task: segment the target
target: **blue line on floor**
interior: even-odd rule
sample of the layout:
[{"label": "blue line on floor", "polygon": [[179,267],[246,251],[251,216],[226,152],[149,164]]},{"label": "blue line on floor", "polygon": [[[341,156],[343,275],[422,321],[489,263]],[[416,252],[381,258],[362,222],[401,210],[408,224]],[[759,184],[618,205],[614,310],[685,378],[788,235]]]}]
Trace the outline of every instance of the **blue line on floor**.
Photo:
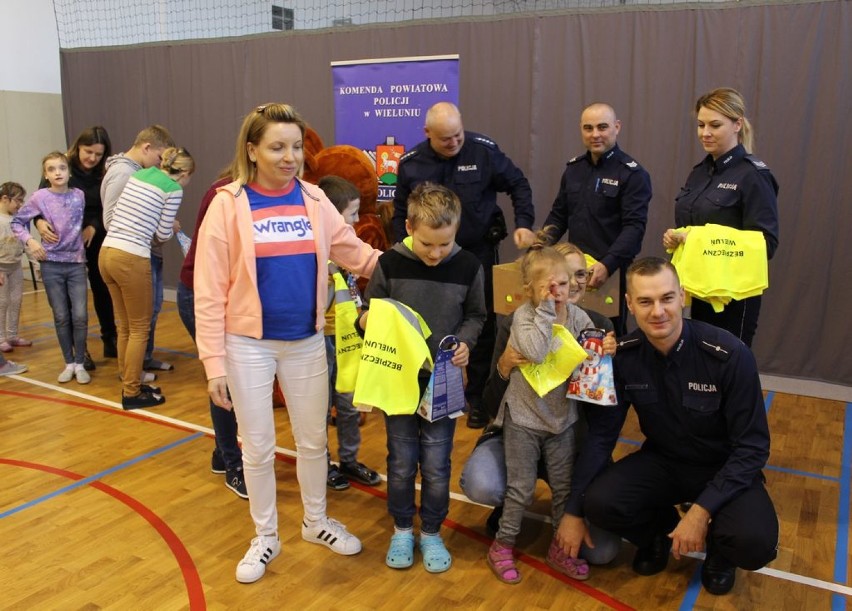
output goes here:
[{"label": "blue line on floor", "polygon": [[700,576],[703,563],[699,562],[690,578],[684,597],[679,608],[679,611],[690,611],[693,609],[702,588]]},{"label": "blue line on floor", "polygon": [[829,476],[821,474],[793,469],[769,465],[766,465],[765,469],[795,475],[829,481],[835,483],[840,483],[840,477]]},{"label": "blue line on floor", "polygon": [[[852,403],[847,403],[845,408],[844,434],[842,451],[838,519],[835,551],[834,582],[843,584],[847,584],[849,523],[850,513],[850,477],[852,477]],[[840,611],[846,609],[846,600],[844,596],[834,593],[832,597],[831,611]]]},{"label": "blue line on floor", "polygon": [[105,476],[138,463],[142,461],[175,448],[186,443],[204,436],[204,433],[199,432],[186,437],[119,464],[100,472],[77,481],[69,485],[1,513],[0,514],[0,519],[4,518],[39,504],[57,496],[84,486]]},{"label": "blue line on floor", "polygon": [[[835,483],[840,482],[840,478],[816,473],[769,465],[765,465],[765,469],[800,476],[829,481]],[[618,437],[618,441],[625,444],[640,447],[642,442],[622,437]]]},{"label": "blue line on floor", "polygon": [[764,400],[765,408],[767,415],[769,411],[773,400],[775,395],[775,391],[771,391],[767,393],[767,395]]}]

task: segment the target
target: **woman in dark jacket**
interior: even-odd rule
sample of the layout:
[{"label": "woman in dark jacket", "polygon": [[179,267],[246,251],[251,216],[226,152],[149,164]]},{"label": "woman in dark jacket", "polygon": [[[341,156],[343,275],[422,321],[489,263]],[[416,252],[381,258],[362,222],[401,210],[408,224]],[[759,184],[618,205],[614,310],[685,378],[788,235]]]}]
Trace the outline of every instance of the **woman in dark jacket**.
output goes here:
[{"label": "woman in dark jacket", "polygon": [[[779,239],[779,228],[777,202],[778,184],[765,163],[752,155],[754,140],[752,127],[745,115],[745,103],[741,93],[729,88],[718,88],[702,96],[696,101],[697,129],[699,140],[707,155],[692,171],[676,200],[675,209],[675,226],[680,227],[713,224],[728,226],[736,229],[762,231],[766,241],[768,259],[774,255]],[[750,347],[756,330],[761,302],[761,295],[740,300],[732,300],[721,313],[715,313],[709,303],[696,298],[692,302],[692,318],[704,321],[729,331]],[[673,249],[686,239],[684,233],[668,228],[663,237],[664,248]]]}]

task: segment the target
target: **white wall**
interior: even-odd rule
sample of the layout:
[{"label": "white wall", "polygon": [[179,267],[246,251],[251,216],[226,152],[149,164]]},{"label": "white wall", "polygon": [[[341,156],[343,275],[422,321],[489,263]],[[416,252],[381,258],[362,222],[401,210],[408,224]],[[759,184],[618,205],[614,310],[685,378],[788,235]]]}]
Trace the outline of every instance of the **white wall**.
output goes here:
[{"label": "white wall", "polygon": [[0,5],[0,22],[3,26],[3,51],[0,55],[0,183],[10,180],[21,183],[30,194],[37,186],[40,179],[40,160],[48,152],[55,149],[64,150],[66,146],[61,96],[59,45],[52,0],[1,0]]},{"label": "white wall", "polygon": [[3,0],[0,4],[0,21],[3,25],[3,52],[0,56],[0,90],[57,94],[61,93],[59,54],[59,44],[52,0]]}]

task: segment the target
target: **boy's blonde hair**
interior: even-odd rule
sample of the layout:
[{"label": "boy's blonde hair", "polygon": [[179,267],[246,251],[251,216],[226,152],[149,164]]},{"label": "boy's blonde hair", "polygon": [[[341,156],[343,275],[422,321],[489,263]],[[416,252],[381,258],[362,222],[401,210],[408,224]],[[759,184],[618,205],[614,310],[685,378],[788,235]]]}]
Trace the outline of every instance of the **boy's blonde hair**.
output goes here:
[{"label": "boy's blonde hair", "polygon": [[429,182],[424,182],[417,186],[408,197],[407,220],[412,230],[422,223],[431,228],[436,229],[448,226],[458,226],[461,215],[461,204],[457,195],[452,191],[444,186]]},{"label": "boy's blonde hair", "polygon": [[154,124],[144,129],[138,133],[133,145],[135,147],[141,147],[147,144],[151,144],[155,148],[167,148],[176,146],[168,129],[161,125]]}]

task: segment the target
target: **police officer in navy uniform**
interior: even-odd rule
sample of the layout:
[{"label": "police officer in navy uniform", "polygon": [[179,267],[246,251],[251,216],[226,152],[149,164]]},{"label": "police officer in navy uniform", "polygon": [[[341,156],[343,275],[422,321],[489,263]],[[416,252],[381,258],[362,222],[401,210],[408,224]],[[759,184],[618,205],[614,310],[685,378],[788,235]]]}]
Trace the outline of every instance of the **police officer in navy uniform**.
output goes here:
[{"label": "police officer in navy uniform", "polygon": [[456,241],[460,246],[476,255],[482,263],[485,274],[485,289],[488,317],[470,359],[466,394],[470,407],[468,426],[482,429],[487,423],[488,418],[481,406],[482,389],[489,373],[495,337],[495,316],[493,310],[492,266],[497,262],[497,250],[500,242],[507,234],[505,219],[496,201],[498,191],[510,195],[514,212],[515,229],[513,236],[516,246],[531,244],[534,238],[531,228],[534,222],[534,209],[530,185],[521,170],[486,136],[464,130],[460,112],[453,103],[441,102],[431,107],[426,114],[425,128],[426,140],[420,143],[402,157],[399,165],[392,223],[396,242],[406,238],[407,201],[411,192],[418,184],[428,181],[448,187],[458,195],[462,204],[462,215]]},{"label": "police officer in navy uniform", "polygon": [[[743,230],[755,230],[763,232],[767,246],[767,256],[771,259],[777,249],[779,238],[779,228],[777,202],[778,185],[766,164],[749,153],[753,146],[753,131],[745,114],[745,103],[740,93],[730,88],[719,88],[700,97],[696,103],[697,122],[699,139],[707,155],[692,171],[676,200],[675,209],[675,223],[676,227],[699,226],[711,223]],[[732,300],[721,313],[715,313],[710,304],[699,299],[692,299],[692,319],[705,321],[728,330],[750,347],[756,330],[761,303],[760,295],[740,300]],[[686,239],[686,234],[669,228],[664,234],[663,245],[671,250]]]},{"label": "police officer in navy uniform", "polygon": [[[544,225],[554,243],[568,231],[568,239],[598,261],[591,269],[592,274],[587,287],[598,288],[617,270],[624,270],[640,251],[645,231],[649,204],[652,194],[650,176],[635,160],[620,149],[616,143],[621,124],[612,107],[606,104],[596,103],[585,108],[581,116],[581,134],[587,152],[570,160],[562,176],[559,191]],[[622,297],[620,305],[620,315],[613,319],[617,334],[625,333],[626,307]],[[624,278],[622,272],[619,295],[624,295]]]},{"label": "police officer in navy uniform", "polygon": [[[589,434],[575,467],[571,496],[556,536],[565,551],[575,557],[588,534],[582,516],[596,526],[621,535],[638,547],[632,566],[639,575],[653,575],[665,569],[670,550],[678,560],[685,553],[707,551],[702,570],[702,584],[712,594],[726,594],[734,585],[736,567],[757,571],[777,556],[778,520],[761,473],[769,456],[770,442],[764,402],[755,361],[749,349],[730,333],[705,323],[682,318],[684,294],[673,266],[665,259],[650,257],[635,261],[627,271],[627,303],[640,328],[620,339],[615,361],[615,382],[619,403],[615,407],[589,410]],[[606,467],[630,405],[634,406],[645,440],[640,450]],[[692,503],[682,517],[674,507],[681,503]]]}]

